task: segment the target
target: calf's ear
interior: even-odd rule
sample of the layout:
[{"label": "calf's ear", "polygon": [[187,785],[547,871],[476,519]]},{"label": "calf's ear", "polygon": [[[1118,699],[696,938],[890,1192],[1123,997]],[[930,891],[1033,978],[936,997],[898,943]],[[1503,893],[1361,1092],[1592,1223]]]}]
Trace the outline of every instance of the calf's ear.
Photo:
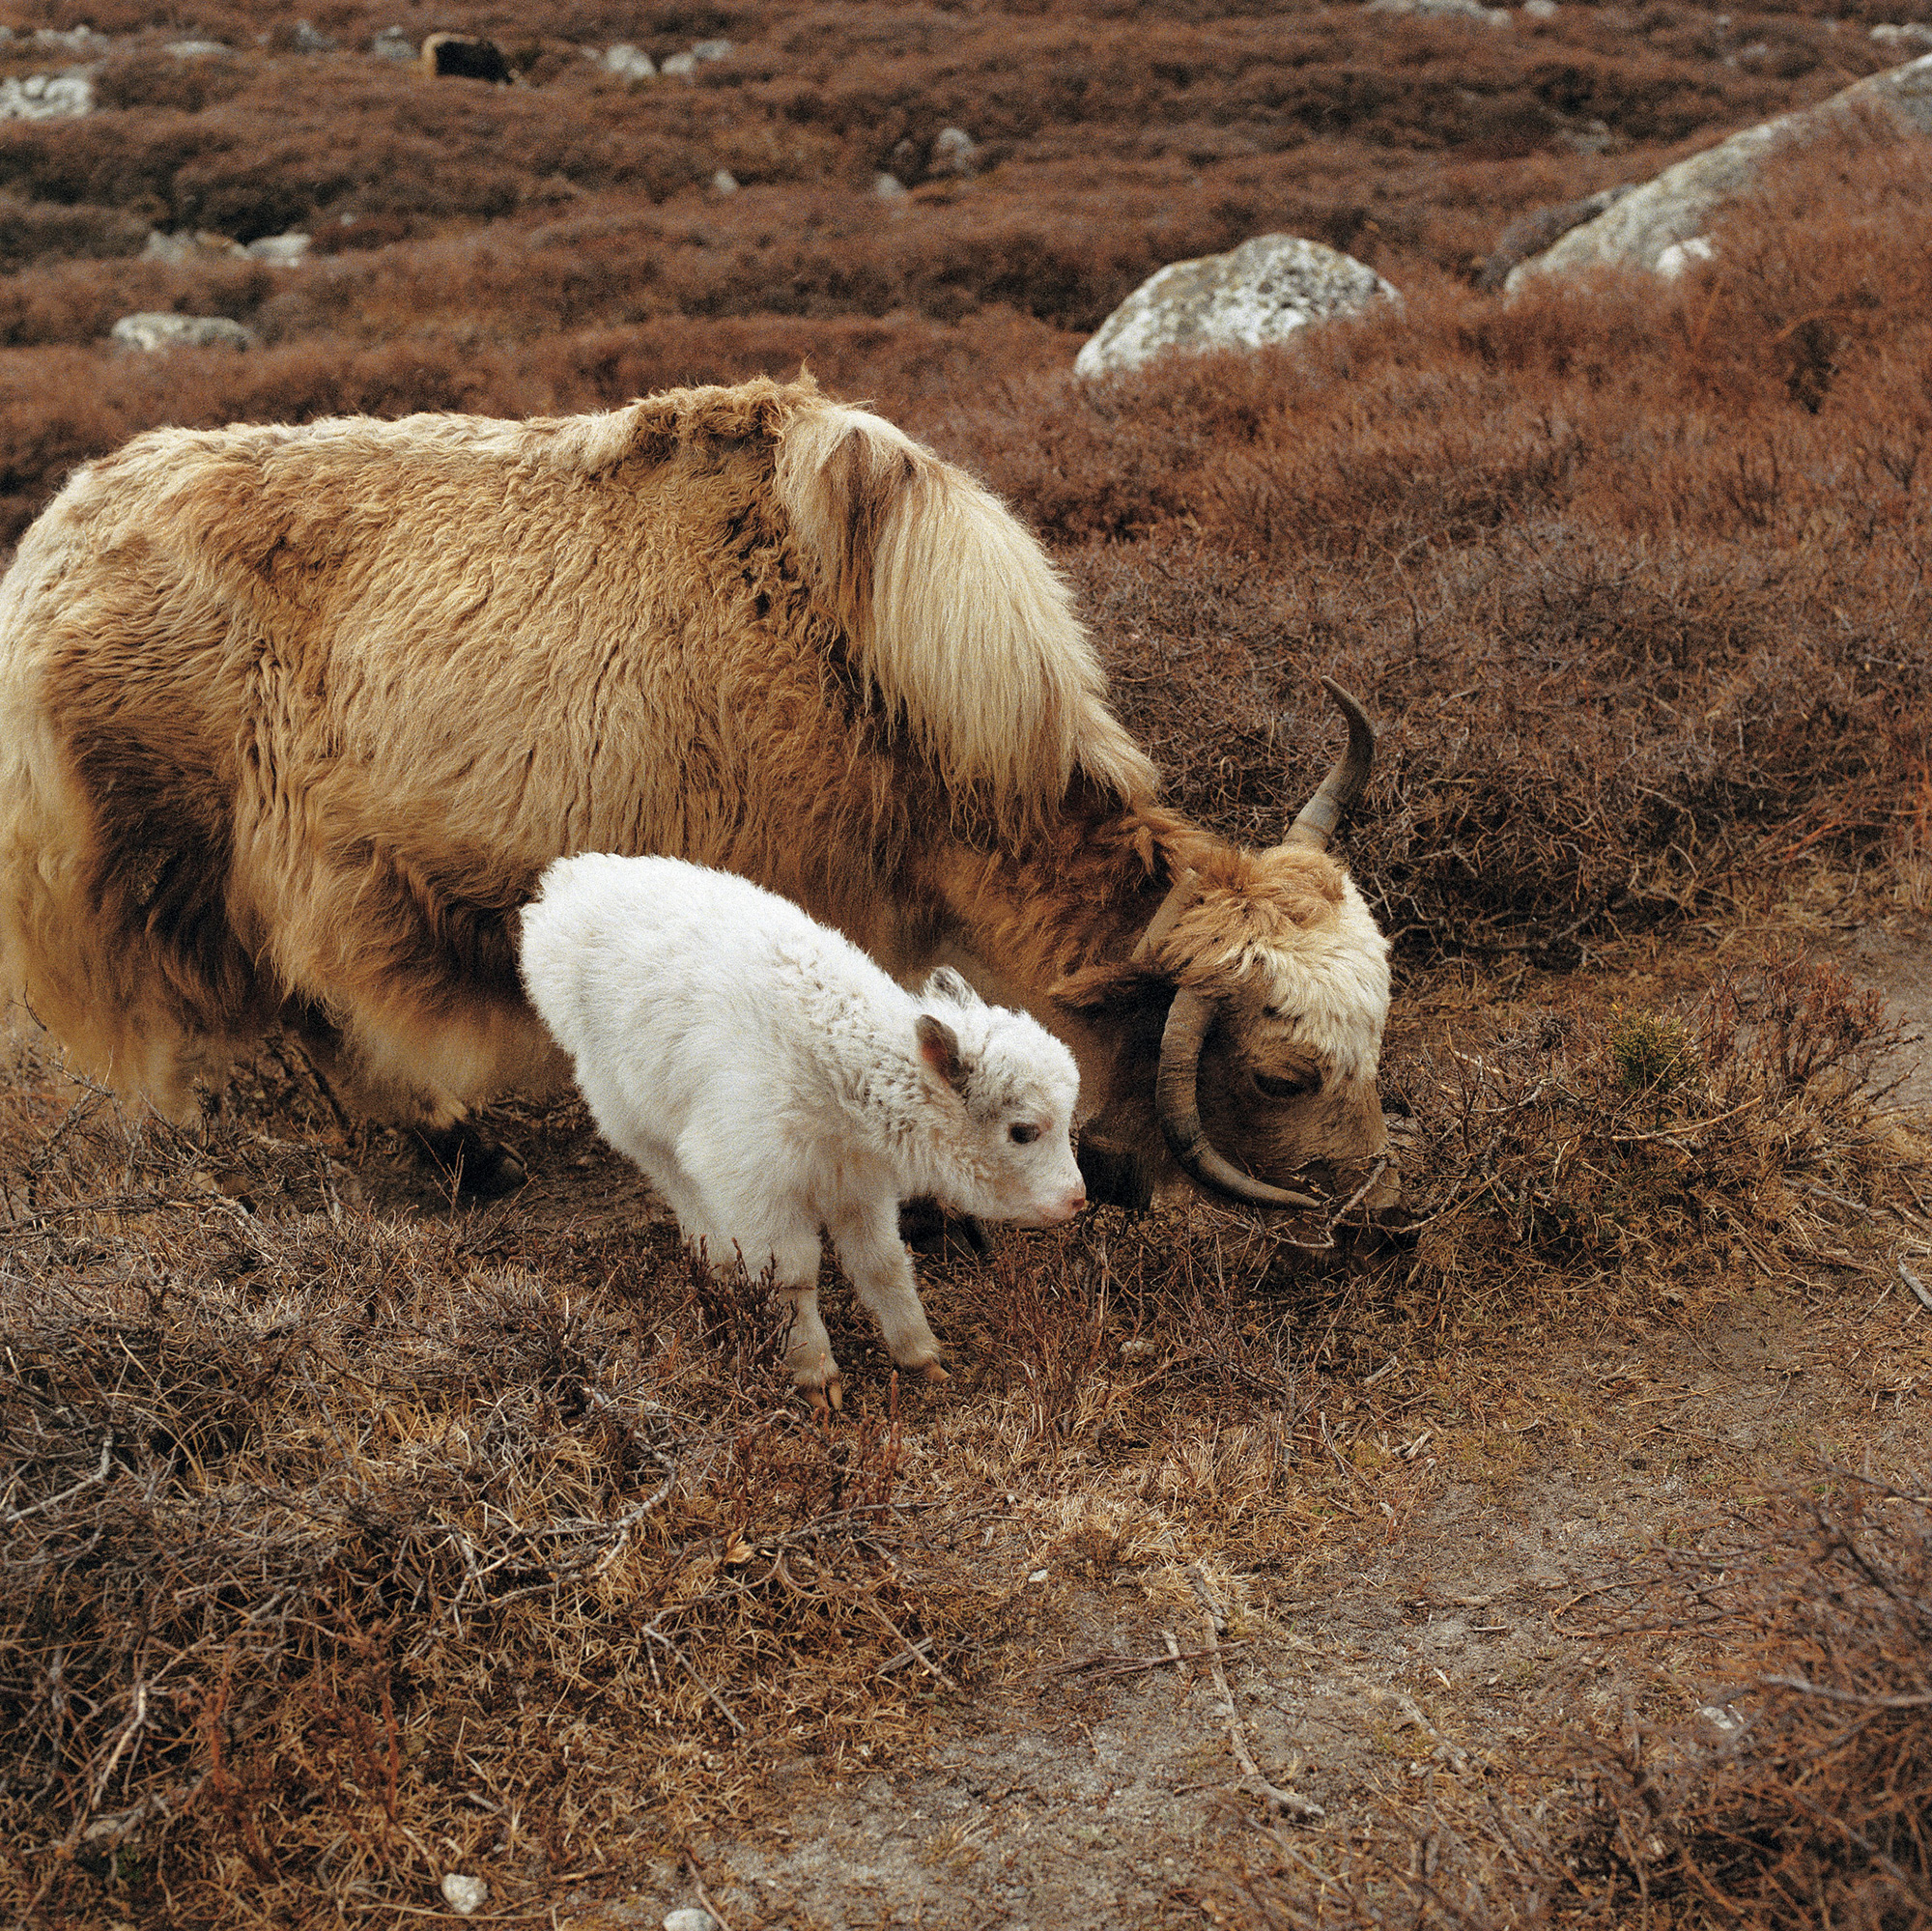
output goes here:
[{"label": "calf's ear", "polygon": [[924,982],[921,997],[969,1008],[978,1007],[983,1004],[979,994],[960,973],[951,966],[940,966],[932,971]]},{"label": "calf's ear", "polygon": [[954,1030],[944,1021],[923,1012],[916,1023],[922,1057],[949,1087],[963,1093],[969,1070]]}]

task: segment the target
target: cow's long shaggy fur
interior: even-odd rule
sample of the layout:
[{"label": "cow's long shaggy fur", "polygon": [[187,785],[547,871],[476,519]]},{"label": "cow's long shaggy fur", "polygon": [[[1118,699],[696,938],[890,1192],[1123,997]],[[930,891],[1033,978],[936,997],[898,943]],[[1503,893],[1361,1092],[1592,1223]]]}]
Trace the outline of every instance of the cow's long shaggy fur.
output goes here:
[{"label": "cow's long shaggy fur", "polygon": [[[1115,1141],[1125,1170],[1179,1184],[1151,1111],[1153,1066],[1177,981],[1212,996],[1221,1013],[1199,1061],[1203,1121],[1231,1157],[1263,1176],[1374,1157],[1385,1143],[1374,1074],[1388,996],[1386,949],[1346,873],[1316,850],[1236,851],[1157,804],[1151,768],[1108,708],[1100,667],[1041,549],[988,492],[879,419],[796,382],[665,391],[605,414],[517,423],[440,415],[152,433],[79,471],[28,534],[0,591],[0,948],[9,976],[81,1064],[174,1111],[268,1025],[290,1026],[358,1104],[446,1131],[496,1087],[549,1082],[564,1070],[517,980],[513,920],[551,860],[584,851],[665,854],[751,877],[838,927],[895,974],[946,961],[1059,1030],[1079,1057],[1094,1149]],[[1172,885],[1193,873],[1200,892],[1151,958],[1136,945]]]},{"label": "cow's long shaggy fur", "polygon": [[670,852],[747,873],[834,918],[887,957],[902,950],[879,889],[899,866],[914,823],[963,818],[1007,836],[1057,807],[1075,772],[1123,804],[1150,792],[1152,772],[1107,707],[1097,663],[1039,549],[986,492],[874,416],[826,401],[808,381],[667,392],[602,415],[515,424],[450,416],[151,433],[78,473],[27,537],[0,596],[0,937],[14,982],[83,1063],[179,1110],[187,1087],[276,1015],[346,1034],[366,1074],[463,1096],[536,1073],[545,1049],[521,1002],[505,920],[552,857],[583,849]]}]

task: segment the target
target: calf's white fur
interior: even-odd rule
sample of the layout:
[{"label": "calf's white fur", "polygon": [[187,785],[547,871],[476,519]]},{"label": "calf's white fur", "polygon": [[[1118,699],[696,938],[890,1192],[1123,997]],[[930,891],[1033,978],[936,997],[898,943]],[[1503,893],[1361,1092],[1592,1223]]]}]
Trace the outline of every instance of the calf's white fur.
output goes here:
[{"label": "calf's white fur", "polygon": [[522,917],[520,966],[531,1003],[575,1063],[576,1077],[601,1131],[647,1173],[676,1213],[684,1236],[716,1265],[770,1268],[796,1309],[786,1359],[795,1380],[818,1402],[839,1406],[839,1373],[815,1301],[823,1227],[844,1270],[900,1367],[945,1378],[896,1221],[900,1199],[929,1194],[958,1212],[1044,1226],[1071,1218],[1086,1203],[1068,1137],[1079,1077],[1069,1050],[1029,1016],[987,1005],[950,968],[932,973],[916,999],[852,945],[786,900],[742,878],[669,858],[588,854],[553,862]]}]

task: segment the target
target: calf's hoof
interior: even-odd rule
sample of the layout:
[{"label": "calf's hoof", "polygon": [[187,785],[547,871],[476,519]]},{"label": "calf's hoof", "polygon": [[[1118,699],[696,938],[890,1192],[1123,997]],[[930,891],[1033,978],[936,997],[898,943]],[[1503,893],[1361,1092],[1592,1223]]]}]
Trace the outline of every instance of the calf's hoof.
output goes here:
[{"label": "calf's hoof", "polygon": [[946,1382],[950,1379],[949,1372],[936,1360],[908,1371],[929,1385],[935,1385]]},{"label": "calf's hoof", "polygon": [[809,1405],[816,1413],[823,1415],[833,1411],[842,1411],[842,1387],[840,1377],[837,1374],[822,1385],[806,1386],[802,1390]]},{"label": "calf's hoof", "polygon": [[496,1199],[522,1186],[527,1178],[525,1164],[514,1152],[468,1120],[443,1129],[416,1129],[413,1136],[430,1162],[446,1178],[454,1179],[460,1197],[472,1200]]}]

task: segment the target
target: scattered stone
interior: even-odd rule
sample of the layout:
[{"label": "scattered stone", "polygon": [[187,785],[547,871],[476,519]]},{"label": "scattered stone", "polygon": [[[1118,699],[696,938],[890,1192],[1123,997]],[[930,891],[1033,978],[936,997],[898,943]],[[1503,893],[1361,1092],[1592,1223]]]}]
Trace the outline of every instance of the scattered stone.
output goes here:
[{"label": "scattered stone", "polygon": [[1557,143],[1581,156],[1596,156],[1626,145],[1601,118],[1590,118],[1577,127],[1563,129],[1555,136]]},{"label": "scattered stone", "polygon": [[692,57],[698,62],[717,62],[731,58],[735,50],[734,43],[727,39],[714,38],[698,42],[691,49]]},{"label": "scattered stone", "polygon": [[155,230],[148,235],[140,259],[173,264],[201,263],[214,260],[245,258],[246,252],[241,244],[230,238],[209,231],[170,233]]},{"label": "scattered stone", "polygon": [[1853,83],[1814,107],[1792,112],[1740,132],[1670,168],[1620,197],[1605,213],[1570,230],[1545,252],[1520,264],[1509,272],[1505,288],[1513,294],[1534,277],[1609,266],[1656,271],[1666,249],[1703,237],[1717,209],[1752,187],[1765,157],[1780,145],[1804,143],[1871,116],[1907,133],[1932,134],[1932,54]]},{"label": "scattered stone", "polygon": [[488,1900],[489,1888],[486,1881],[473,1876],[448,1872],[440,1880],[440,1889],[450,1909],[460,1916],[471,1916]]},{"label": "scattered stone", "polygon": [[229,347],[240,353],[252,347],[254,338],[244,327],[228,318],[184,316],[170,313],[141,312],[119,319],[110,329],[110,341],[126,350],[147,353],[182,347]]},{"label": "scattered stone", "polygon": [[1378,299],[1401,301],[1400,293],[1366,265],[1321,242],[1278,234],[1256,237],[1227,253],[1166,266],[1129,296],[1078,353],[1074,372],[1088,378],[1136,367],[1165,352],[1196,353],[1278,343],[1311,323],[1354,314]]},{"label": "scattered stone", "polygon": [[245,253],[247,257],[276,266],[293,267],[302,263],[311,248],[311,236],[298,231],[289,231],[279,235],[260,238],[246,244]]},{"label": "scattered stone", "polygon": [[1559,11],[1557,0],[1524,0],[1520,11],[1525,17],[1535,20],[1546,20],[1555,17]]},{"label": "scattered stone", "polygon": [[907,197],[908,190],[893,173],[881,172],[874,176],[872,190],[875,197],[888,201],[897,201]]},{"label": "scattered stone", "polygon": [[970,177],[976,170],[979,150],[971,137],[959,128],[948,127],[933,141],[930,165],[932,173]]},{"label": "scattered stone", "polygon": [[14,119],[32,120],[83,117],[91,113],[96,105],[93,80],[83,72],[55,75],[38,73],[23,77],[8,77],[0,81],[0,120]]},{"label": "scattered stone", "polygon": [[1485,6],[1481,0],[1366,0],[1364,11],[1370,13],[1444,19],[1463,19],[1494,27],[1511,25],[1514,15],[1509,8]]},{"label": "scattered stone", "polygon": [[740,184],[728,170],[720,169],[713,175],[710,185],[710,190],[713,195],[719,197],[726,197],[740,192]]},{"label": "scattered stone", "polygon": [[1506,227],[1477,274],[1474,286],[1481,292],[1492,292],[1502,287],[1510,270],[1520,263],[1545,251],[1570,230],[1601,214],[1630,189],[1627,183],[1577,200],[1536,210],[1522,215]]},{"label": "scattered stone", "polygon": [[513,72],[497,45],[488,38],[438,32],[427,37],[421,44],[420,60],[424,72],[431,77],[460,77],[505,85],[513,83]]},{"label": "scattered stone", "polygon": [[226,43],[206,40],[182,40],[165,43],[163,50],[168,54],[179,59],[217,58],[230,56],[233,51]]},{"label": "scattered stone", "polygon": [[1697,236],[1668,245],[1660,253],[1654,270],[1660,278],[1675,280],[1693,265],[1714,259],[1717,251],[1708,237]]},{"label": "scattered stone", "polygon": [[697,65],[696,55],[687,51],[668,56],[660,66],[659,71],[666,76],[689,78],[695,74]]},{"label": "scattered stone", "polygon": [[657,76],[658,69],[649,56],[632,43],[618,43],[606,50],[600,62],[606,70],[627,80],[639,80]]},{"label": "scattered stone", "polygon": [[369,52],[377,58],[400,64],[412,64],[417,58],[417,48],[399,24],[393,24],[373,36],[369,45]]},{"label": "scattered stone", "polygon": [[675,1909],[663,1919],[663,1931],[719,1931],[718,1921],[705,1910],[694,1907]]},{"label": "scattered stone", "polygon": [[89,25],[83,23],[68,31],[46,28],[38,29],[29,37],[37,48],[78,56],[97,55],[103,51],[107,37],[98,33]]},{"label": "scattered stone", "polygon": [[1906,50],[1912,48],[1923,49],[1932,48],[1932,25],[1917,22],[1899,24],[1882,23],[1870,27],[1869,38],[1873,41],[1898,49],[1903,57],[1907,57]]},{"label": "scattered stone", "polygon": [[335,39],[317,30],[309,20],[300,17],[295,22],[292,32],[292,43],[296,51],[310,54],[333,51],[338,43]]},{"label": "scattered stone", "polygon": [[1692,1715],[1720,1742],[1729,1742],[1746,1728],[1746,1719],[1730,1705],[1707,1704],[1698,1705]]}]

